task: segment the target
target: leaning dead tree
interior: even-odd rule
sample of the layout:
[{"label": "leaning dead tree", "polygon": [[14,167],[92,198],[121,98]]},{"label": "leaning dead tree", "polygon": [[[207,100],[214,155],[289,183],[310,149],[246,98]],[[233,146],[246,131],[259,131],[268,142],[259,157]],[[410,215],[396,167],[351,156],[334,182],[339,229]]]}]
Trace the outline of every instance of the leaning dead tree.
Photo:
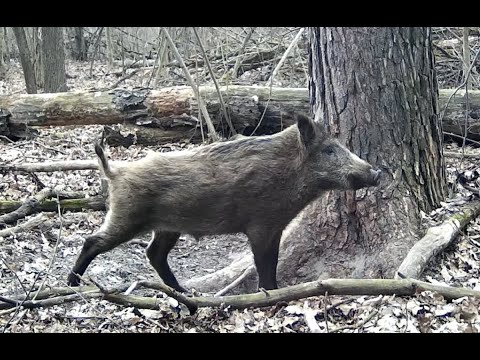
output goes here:
[{"label": "leaning dead tree", "polygon": [[27,93],[32,94],[37,94],[37,85],[35,79],[35,73],[31,53],[29,49],[26,37],[24,27],[12,27],[16,40],[19,51],[20,57],[21,62],[25,80]]}]

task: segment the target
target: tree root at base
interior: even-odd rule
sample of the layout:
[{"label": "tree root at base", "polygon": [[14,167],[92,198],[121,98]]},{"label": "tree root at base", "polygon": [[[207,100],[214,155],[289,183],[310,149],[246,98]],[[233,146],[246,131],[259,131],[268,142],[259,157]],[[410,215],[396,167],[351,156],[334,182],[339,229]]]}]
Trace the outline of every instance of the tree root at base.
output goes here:
[{"label": "tree root at base", "polygon": [[430,261],[451,243],[458,235],[469,223],[473,219],[480,215],[480,201],[473,201],[463,206],[461,211],[455,214],[439,225],[428,229],[425,236],[421,239],[412,247],[400,266],[395,277],[397,279],[405,277],[408,278],[419,278],[425,268]]}]

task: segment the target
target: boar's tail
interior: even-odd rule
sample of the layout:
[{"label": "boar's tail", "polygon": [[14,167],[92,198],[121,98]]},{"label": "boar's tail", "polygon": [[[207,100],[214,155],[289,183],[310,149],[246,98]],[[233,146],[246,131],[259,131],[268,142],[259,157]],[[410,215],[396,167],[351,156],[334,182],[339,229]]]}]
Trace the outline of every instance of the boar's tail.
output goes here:
[{"label": "boar's tail", "polygon": [[95,143],[95,151],[97,155],[99,160],[100,170],[107,178],[111,178],[113,177],[113,173],[109,165],[108,160],[106,156],[103,148],[100,143]]}]

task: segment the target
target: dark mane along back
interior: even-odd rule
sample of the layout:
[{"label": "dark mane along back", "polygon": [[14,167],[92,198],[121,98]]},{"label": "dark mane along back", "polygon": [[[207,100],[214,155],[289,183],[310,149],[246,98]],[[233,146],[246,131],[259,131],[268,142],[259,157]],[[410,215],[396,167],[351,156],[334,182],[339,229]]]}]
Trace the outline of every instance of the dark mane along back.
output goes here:
[{"label": "dark mane along back", "polygon": [[295,125],[279,133],[272,135],[267,135],[255,137],[246,137],[231,141],[216,143],[205,147],[199,148],[197,154],[210,157],[211,158],[240,158],[251,155],[262,154],[267,154],[271,152],[287,151],[292,152],[298,148],[298,139],[296,127]]}]

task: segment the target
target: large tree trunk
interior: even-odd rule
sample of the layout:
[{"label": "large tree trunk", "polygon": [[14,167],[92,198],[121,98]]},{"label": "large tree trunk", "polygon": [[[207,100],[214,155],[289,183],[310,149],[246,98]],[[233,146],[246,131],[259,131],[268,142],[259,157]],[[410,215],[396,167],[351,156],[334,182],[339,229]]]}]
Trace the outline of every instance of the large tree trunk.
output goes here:
[{"label": "large tree trunk", "polygon": [[362,158],[384,170],[380,187],[352,192],[329,192],[322,198],[308,206],[284,234],[279,272],[283,283],[331,277],[392,277],[409,250],[422,234],[420,224],[420,211],[428,212],[435,208],[444,197],[445,173],[442,152],[442,136],[438,117],[437,88],[431,44],[431,31],[427,28],[312,28],[309,33],[310,41],[310,78],[309,85],[313,113],[344,143]]},{"label": "large tree trunk", "polygon": [[26,84],[26,89],[28,94],[37,94],[37,87],[35,79],[35,74],[31,55],[29,50],[24,28],[20,27],[12,27],[17,43],[21,62],[25,80]]},{"label": "large tree trunk", "polygon": [[65,55],[63,33],[63,27],[42,27],[42,61],[44,68],[43,72],[44,78],[44,86],[45,92],[52,93],[67,91],[65,65]]}]

